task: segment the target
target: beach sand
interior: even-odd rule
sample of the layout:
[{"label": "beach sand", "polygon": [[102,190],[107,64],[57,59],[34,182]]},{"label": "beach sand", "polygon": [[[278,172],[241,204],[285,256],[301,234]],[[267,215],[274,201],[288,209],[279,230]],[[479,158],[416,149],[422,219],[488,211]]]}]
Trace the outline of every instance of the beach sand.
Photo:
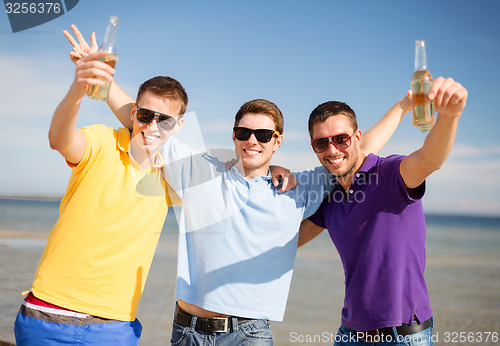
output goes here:
[{"label": "beach sand", "polygon": [[[490,333],[489,342],[485,342],[488,333],[495,332],[498,338],[500,333],[500,253],[471,254],[449,251],[445,252],[432,248],[428,252],[426,275],[435,319],[434,337],[437,345],[499,345],[500,341],[494,342]],[[343,300],[344,280],[340,260],[328,237],[320,237],[313,242],[325,242],[321,246],[307,245],[298,252],[291,289],[284,321],[271,323],[275,345],[331,345],[339,325]],[[13,326],[16,314],[23,299],[21,292],[29,289],[37,265],[45,244],[45,238],[27,233],[20,237],[18,232],[0,232],[0,288],[1,292],[0,327],[0,341],[14,343]],[[176,267],[176,242],[174,238],[166,239],[162,236],[139,308],[138,316],[143,326],[141,345],[162,345],[169,344],[174,304],[174,290]],[[467,342],[459,342],[462,336],[468,337]]]}]

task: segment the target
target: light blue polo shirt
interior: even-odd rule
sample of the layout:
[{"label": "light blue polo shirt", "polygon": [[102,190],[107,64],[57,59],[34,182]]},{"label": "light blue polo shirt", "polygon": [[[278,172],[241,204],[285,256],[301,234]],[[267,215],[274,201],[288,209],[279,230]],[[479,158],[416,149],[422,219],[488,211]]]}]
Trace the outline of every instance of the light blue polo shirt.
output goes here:
[{"label": "light blue polo shirt", "polygon": [[296,254],[300,221],[310,216],[318,209],[323,199],[334,187],[331,176],[322,166],[310,171],[295,173],[299,184],[296,188],[285,193],[278,193],[269,175],[248,180],[234,167],[228,170],[224,162],[207,153],[198,154],[172,137],[165,145],[162,152],[164,159],[167,180],[182,199],[182,209],[178,218],[180,231],[179,240],[176,298],[198,306],[204,309],[234,316],[282,321],[288,296]]}]

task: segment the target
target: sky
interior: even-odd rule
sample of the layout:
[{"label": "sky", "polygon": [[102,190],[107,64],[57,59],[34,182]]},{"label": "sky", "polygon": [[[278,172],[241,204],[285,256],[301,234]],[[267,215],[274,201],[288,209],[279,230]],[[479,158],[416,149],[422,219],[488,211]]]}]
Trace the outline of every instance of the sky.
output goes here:
[{"label": "sky", "polygon": [[[495,103],[500,97],[500,20],[500,2],[495,0],[472,1],[468,0],[306,1],[155,1],[81,0],[72,10],[50,22],[13,34],[4,7],[0,3],[0,135],[1,165],[0,194],[39,195],[63,195],[70,172],[60,154],[50,149],[47,135],[52,115],[73,81],[75,68],[68,55],[72,48],[61,32],[76,24],[86,39],[94,30],[100,44],[110,16],[118,16],[120,20],[117,44],[119,60],[116,67],[115,80],[134,99],[140,83],[156,75],[172,76],[182,83],[189,95],[188,111],[196,118],[203,144],[211,148],[232,148],[231,131],[235,113],[244,102],[257,98],[265,98],[277,104],[283,112],[285,120],[284,142],[272,161],[294,171],[310,169],[320,164],[310,146],[307,125],[308,115],[318,104],[331,100],[345,101],[356,111],[360,128],[365,132],[408,91],[414,67],[414,41],[420,39],[426,41],[428,66],[433,77],[453,77],[469,90],[468,102],[461,118],[454,147],[445,165],[428,179],[423,209],[429,213],[472,214],[500,216],[500,115]],[[409,154],[423,144],[426,135],[413,128],[409,112],[380,155]],[[104,102],[84,98],[80,110],[77,127],[99,123],[114,127],[120,126]]]}]

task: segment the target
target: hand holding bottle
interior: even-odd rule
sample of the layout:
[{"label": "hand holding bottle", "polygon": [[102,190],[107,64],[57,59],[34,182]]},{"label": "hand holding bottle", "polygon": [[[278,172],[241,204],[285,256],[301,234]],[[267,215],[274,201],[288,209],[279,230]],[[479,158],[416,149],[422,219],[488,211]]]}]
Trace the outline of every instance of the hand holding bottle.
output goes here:
[{"label": "hand holding bottle", "polygon": [[75,78],[68,94],[69,94],[76,98],[82,98],[86,94],[88,89],[92,87],[102,87],[105,83],[109,83],[113,80],[114,68],[99,60],[106,58],[107,54],[105,51],[96,51],[85,56],[79,60],[76,66]]},{"label": "hand holding bottle", "polygon": [[438,114],[439,117],[444,117],[453,120],[458,119],[461,115],[465,107],[468,95],[467,89],[453,79],[451,78],[438,77],[433,83],[428,95],[429,99],[433,101],[435,110]]}]

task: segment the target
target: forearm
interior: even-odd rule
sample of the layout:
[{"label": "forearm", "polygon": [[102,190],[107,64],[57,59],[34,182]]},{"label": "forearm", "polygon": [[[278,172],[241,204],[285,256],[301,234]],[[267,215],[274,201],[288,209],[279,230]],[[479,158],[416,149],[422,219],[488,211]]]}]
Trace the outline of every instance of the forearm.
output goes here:
[{"label": "forearm", "polygon": [[75,136],[77,116],[82,99],[70,91],[68,93],[58,106],[53,115],[49,131],[49,139],[50,147],[62,153],[68,150],[73,142]]},{"label": "forearm", "polygon": [[376,124],[363,135],[363,140],[361,146],[362,152],[366,155],[373,153],[377,154],[387,143],[397,128],[407,112],[411,109],[411,104],[408,97],[404,97],[390,109],[386,113]]},{"label": "forearm", "polygon": [[298,247],[300,247],[312,240],[320,234],[324,229],[316,225],[308,219],[304,219],[300,225],[299,232]]},{"label": "forearm", "polygon": [[131,119],[130,120],[130,115],[134,101],[131,97],[127,95],[119,85],[114,81],[111,85],[107,101],[108,105],[117,118],[124,126],[130,130],[132,130],[133,123]]},{"label": "forearm", "polygon": [[427,175],[428,175],[442,167],[452,149],[455,140],[459,119],[459,118],[438,117],[438,118],[433,128],[426,138],[422,147],[419,151],[420,159],[420,164],[423,170],[427,171]]}]

